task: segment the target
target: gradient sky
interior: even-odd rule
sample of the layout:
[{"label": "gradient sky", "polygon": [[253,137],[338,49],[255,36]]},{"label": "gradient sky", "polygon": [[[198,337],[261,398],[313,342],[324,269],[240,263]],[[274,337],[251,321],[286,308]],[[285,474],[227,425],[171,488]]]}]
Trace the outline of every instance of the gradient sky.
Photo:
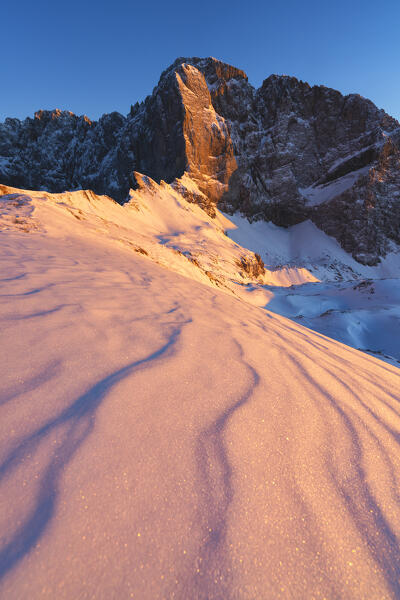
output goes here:
[{"label": "gradient sky", "polygon": [[293,75],[312,84],[321,84],[338,89],[343,93],[359,92],[400,120],[400,0],[289,0],[285,1],[221,0],[194,2],[177,0],[129,2],[121,0],[91,2],[73,0],[63,3],[19,0],[5,0],[1,9],[2,22],[0,72],[0,121],[9,116],[24,118],[39,109],[62,108],[97,119],[103,113],[118,110],[126,115],[131,105],[151,92],[163,70],[179,56],[213,56],[245,70],[251,83],[258,87],[265,78],[272,73]]}]

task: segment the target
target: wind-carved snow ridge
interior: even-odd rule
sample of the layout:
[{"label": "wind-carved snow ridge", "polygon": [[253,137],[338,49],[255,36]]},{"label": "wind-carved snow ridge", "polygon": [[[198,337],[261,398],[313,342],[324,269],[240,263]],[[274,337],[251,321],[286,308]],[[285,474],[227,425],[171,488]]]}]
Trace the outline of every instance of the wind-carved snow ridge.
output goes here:
[{"label": "wind-carved snow ridge", "polygon": [[[393,491],[396,495],[396,469],[390,458],[390,453],[374,431],[374,423],[378,430],[380,426],[398,446],[400,438],[397,429],[378,419],[370,405],[357,392],[356,381],[352,386],[344,380],[337,380],[337,376],[329,367],[323,359],[317,370],[312,364],[307,367],[308,359],[304,360],[296,351],[290,359],[294,369],[302,373],[307,369],[307,378],[311,386],[321,391],[326,401],[325,403],[313,402],[315,411],[326,425],[327,448],[334,448],[337,442],[331,434],[335,431],[331,424],[335,419],[339,425],[336,432],[336,436],[340,434],[349,447],[348,454],[348,463],[345,469],[343,464],[337,460],[335,452],[325,451],[326,469],[334,487],[343,501],[347,511],[360,535],[365,537],[374,559],[379,565],[391,594],[397,598],[400,592],[400,568],[398,560],[400,553],[399,540],[392,523],[388,520],[376,499],[374,491],[368,480],[368,474],[363,465],[368,462],[364,450],[366,446],[364,433],[366,428],[370,443],[385,464]],[[353,406],[337,402],[331,392],[332,382],[336,389],[341,389],[342,398],[355,396],[356,402]],[[393,397],[392,401],[398,402],[398,398]]]},{"label": "wind-carved snow ridge", "polygon": [[[389,598],[399,597],[400,486],[400,369],[349,346],[374,341],[392,356],[396,354],[399,256],[395,250],[377,267],[362,266],[310,222],[286,229],[216,212],[213,218],[192,201],[199,188],[186,173],[174,186],[142,178],[124,206],[90,192],[47,193],[1,188],[0,207],[0,333],[3,352],[0,364],[0,595],[9,598],[122,598],[196,600],[246,600],[250,598]],[[331,338],[347,331],[347,346]],[[323,333],[300,325],[303,321]]]},{"label": "wind-carved snow ridge", "polygon": [[198,461],[200,476],[200,488],[203,508],[200,517],[205,523],[205,533],[203,545],[199,552],[194,583],[197,598],[212,598],[220,596],[231,597],[230,566],[227,561],[226,537],[228,525],[228,511],[234,495],[233,475],[225,440],[225,430],[231,417],[251,399],[254,389],[258,385],[259,379],[258,372],[244,360],[244,351],[238,342],[234,340],[240,361],[250,372],[250,380],[247,391],[232,405],[227,408],[218,418],[199,435],[196,454]]},{"label": "wind-carved snow ridge", "polygon": [[[42,445],[57,430],[59,437],[61,429],[61,439],[57,444],[57,452],[52,456],[38,483],[39,488],[33,507],[22,523],[11,535],[11,539],[0,551],[0,579],[35,547],[51,522],[58,499],[60,479],[68,464],[93,430],[97,411],[110,389],[126,377],[131,376],[139,369],[151,367],[152,361],[170,356],[181,331],[181,326],[173,330],[165,344],[148,356],[123,367],[94,384],[87,392],[80,396],[57,416],[23,439],[8,453],[0,465],[0,481],[5,478]],[[38,292],[35,290],[26,294]]]}]

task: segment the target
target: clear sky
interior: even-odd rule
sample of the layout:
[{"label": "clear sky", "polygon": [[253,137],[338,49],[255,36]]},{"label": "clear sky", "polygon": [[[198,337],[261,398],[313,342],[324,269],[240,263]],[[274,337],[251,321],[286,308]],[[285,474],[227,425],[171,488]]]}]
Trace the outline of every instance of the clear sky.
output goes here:
[{"label": "clear sky", "polygon": [[126,115],[131,105],[151,92],[163,70],[179,56],[213,56],[246,70],[251,83],[258,87],[270,73],[293,75],[312,84],[321,84],[338,89],[344,93],[356,92],[369,98],[396,118],[400,118],[400,0],[258,0],[201,0],[197,2],[176,0],[152,1],[99,0],[95,2],[86,0],[48,3],[41,0],[6,0],[1,7],[0,94],[0,121],[9,116],[24,118],[39,109],[62,108],[97,119],[103,113],[118,110]]}]

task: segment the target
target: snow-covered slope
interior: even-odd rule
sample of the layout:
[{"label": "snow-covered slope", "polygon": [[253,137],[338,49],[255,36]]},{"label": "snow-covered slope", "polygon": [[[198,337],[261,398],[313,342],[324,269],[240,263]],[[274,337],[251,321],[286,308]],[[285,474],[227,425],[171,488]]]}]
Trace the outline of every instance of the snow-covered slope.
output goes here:
[{"label": "snow-covered slope", "polygon": [[[130,201],[122,206],[105,196],[97,196],[89,191],[68,192],[63,194],[49,194],[45,192],[26,192],[0,185],[0,193],[4,193],[0,218],[3,229],[33,232],[51,230],[85,238],[90,237],[128,248],[169,269],[202,283],[222,289],[248,302],[294,319],[300,323],[354,347],[370,352],[396,365],[400,362],[400,309],[397,297],[397,290],[400,273],[400,249],[393,244],[393,251],[375,267],[362,265],[343,250],[335,239],[328,236],[309,221],[287,228],[281,228],[263,221],[251,222],[237,214],[232,216],[216,211],[213,219],[195,203],[187,201],[182,194],[191,199],[201,194],[196,184],[186,174],[172,185],[156,183],[148,177],[135,173],[139,188],[130,192]],[[257,253],[265,264],[265,269],[257,259]],[[373,288],[371,295],[365,292]]]},{"label": "snow-covered slope", "polygon": [[280,270],[285,266],[297,269],[308,269],[319,279],[325,281],[339,281],[366,278],[376,279],[383,278],[400,278],[400,247],[393,243],[392,250],[377,266],[364,266],[343,250],[335,239],[327,235],[310,221],[306,221],[297,225],[286,228],[278,227],[269,222],[257,221],[251,223],[244,217],[237,214],[231,216],[226,215],[231,223],[227,232],[229,236],[240,245],[260,254],[267,268],[274,270]]},{"label": "snow-covered slope", "polygon": [[[400,365],[400,249],[393,245],[393,251],[375,267],[361,265],[342,249],[336,241],[321,231],[310,221],[285,229],[260,221],[249,223],[247,219],[234,214],[230,219],[232,223],[228,235],[238,243],[260,254],[268,269],[276,269],[282,282],[263,286],[263,292],[273,294],[265,298],[265,308],[291,318],[304,325],[356,348],[369,352],[395,365]],[[247,286],[247,293],[256,295],[260,306],[264,300],[257,285]],[[317,282],[307,283],[295,277],[301,273],[313,274]],[[284,272],[288,274],[288,281],[284,282]]]},{"label": "snow-covered slope", "polygon": [[243,300],[243,296],[259,304],[277,297],[270,285],[280,270],[255,277],[237,266],[242,256],[253,257],[223,233],[234,226],[220,214],[215,221],[162,185],[162,195],[151,182],[143,182],[142,190],[133,194],[129,205],[121,206],[86,191],[54,195],[9,190],[0,200],[1,220],[0,333],[2,351],[0,385],[0,533],[0,596],[6,598],[97,598],[236,600],[255,598],[399,598],[400,520],[399,484],[400,370]]},{"label": "snow-covered slope", "polygon": [[287,288],[273,289],[274,296],[268,303],[267,308],[282,315],[289,317],[304,325],[356,348],[369,352],[398,366],[400,365],[400,279],[365,279],[357,282],[344,282],[340,284],[306,284]]},{"label": "snow-covered slope", "polygon": [[[250,276],[245,263],[256,266],[254,252],[242,247],[228,237],[229,231],[235,225],[218,210],[215,218],[211,218],[196,204],[188,202],[173,186],[163,183],[158,185],[148,177],[135,174],[140,186],[137,191],[130,190],[130,201],[122,206],[105,196],[97,196],[89,191],[68,192],[61,194],[51,194],[44,192],[23,191],[0,185],[2,211],[0,216],[3,228],[33,231],[37,229],[62,231],[74,236],[94,236],[129,248],[145,255],[162,265],[201,282],[224,287],[232,291],[237,289],[237,283],[244,284],[257,281],[274,285],[288,285],[301,282],[316,281],[315,277],[304,269],[292,269],[289,274],[287,268],[259,271],[258,277]],[[185,176],[180,181],[186,191],[199,192],[194,182]]]}]

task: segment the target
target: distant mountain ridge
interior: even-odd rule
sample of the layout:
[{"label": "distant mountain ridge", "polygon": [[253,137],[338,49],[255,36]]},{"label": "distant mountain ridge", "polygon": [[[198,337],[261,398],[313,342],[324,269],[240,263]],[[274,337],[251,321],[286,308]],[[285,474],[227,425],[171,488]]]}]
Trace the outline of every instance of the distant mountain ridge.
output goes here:
[{"label": "distant mountain ridge", "polygon": [[252,219],[263,219],[285,227],[310,219],[321,229],[338,240],[342,247],[363,264],[377,264],[400,239],[400,124],[370,101],[355,94],[344,96],[339,92],[323,86],[311,86],[293,77],[270,75],[257,90],[251,86],[244,72],[213,58],[179,58],[162,73],[158,84],[144,102],[135,105],[126,117],[116,112],[104,115],[97,121],[65,111],[40,111],[23,121],[8,118],[0,127],[0,183],[26,189],[45,189],[52,192],[86,188],[124,202],[131,187],[136,187],[134,171],[171,183],[186,172],[201,190],[197,196],[177,183],[182,194],[197,202],[211,215],[216,205],[229,212],[239,211]]}]

